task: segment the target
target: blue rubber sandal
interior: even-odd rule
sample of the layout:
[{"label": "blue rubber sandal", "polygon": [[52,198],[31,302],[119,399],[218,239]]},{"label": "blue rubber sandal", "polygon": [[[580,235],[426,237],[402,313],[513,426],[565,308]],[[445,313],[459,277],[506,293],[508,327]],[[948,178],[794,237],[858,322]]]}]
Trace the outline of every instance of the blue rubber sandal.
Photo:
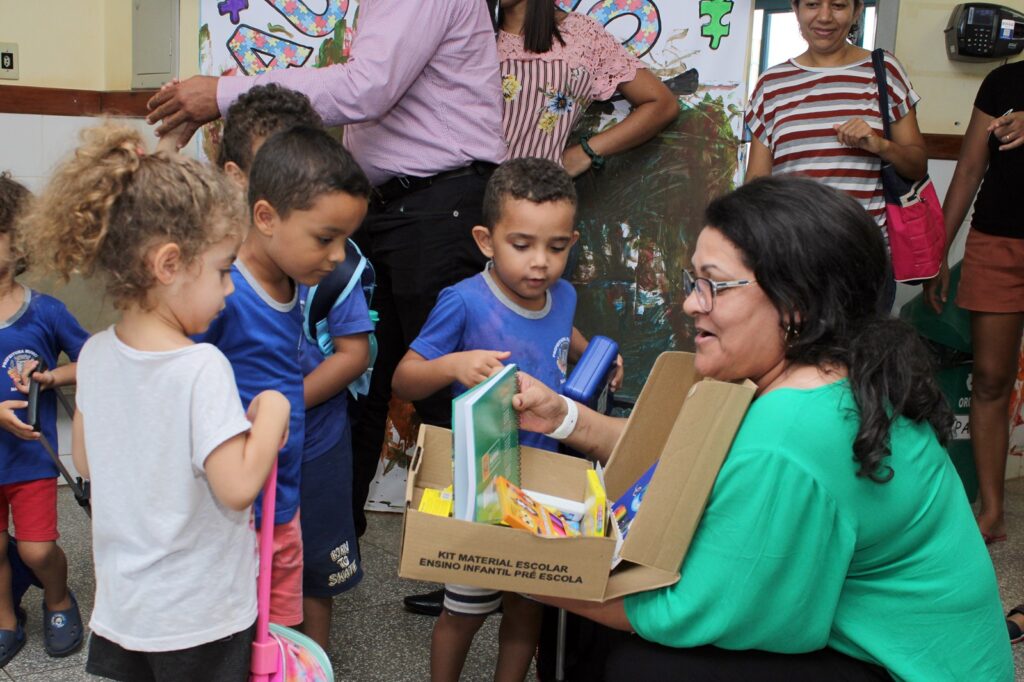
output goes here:
[{"label": "blue rubber sandal", "polygon": [[0,630],[0,669],[12,660],[25,644],[26,638],[24,630],[20,622],[14,630]]},{"label": "blue rubber sandal", "polygon": [[61,610],[50,610],[46,608],[45,601],[42,606],[44,619],[43,627],[44,641],[44,648],[47,654],[52,657],[62,657],[70,655],[80,648],[84,639],[84,630],[78,605],[74,594],[69,591],[70,599],[72,603],[71,607]]}]

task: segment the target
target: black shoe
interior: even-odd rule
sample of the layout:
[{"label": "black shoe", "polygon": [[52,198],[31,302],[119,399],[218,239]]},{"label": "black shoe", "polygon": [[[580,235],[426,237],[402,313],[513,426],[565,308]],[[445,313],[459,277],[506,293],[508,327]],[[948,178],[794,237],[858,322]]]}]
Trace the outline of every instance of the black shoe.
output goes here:
[{"label": "black shoe", "polygon": [[440,589],[423,594],[405,596],[403,602],[405,609],[412,613],[434,617],[438,617],[441,613],[443,605],[444,595],[444,590]]}]

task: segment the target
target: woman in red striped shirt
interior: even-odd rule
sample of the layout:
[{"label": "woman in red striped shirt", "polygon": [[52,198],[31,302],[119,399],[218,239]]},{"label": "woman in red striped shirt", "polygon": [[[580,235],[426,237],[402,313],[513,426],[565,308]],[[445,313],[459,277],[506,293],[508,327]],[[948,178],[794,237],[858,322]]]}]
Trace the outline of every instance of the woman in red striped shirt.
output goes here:
[{"label": "woman in red striped shirt", "polygon": [[885,227],[885,206],[881,180],[881,162],[890,162],[900,174],[909,179],[921,179],[927,174],[927,154],[914,109],[920,99],[901,65],[890,53],[885,55],[890,104],[891,140],[884,139],[878,91],[870,52],[849,42],[848,37],[863,13],[863,0],[793,0],[793,7],[808,50],[795,58],[766,70],[757,83],[744,119],[753,136],[745,180],[776,173],[797,173],[808,176],[849,194],[860,202],[880,227]]}]

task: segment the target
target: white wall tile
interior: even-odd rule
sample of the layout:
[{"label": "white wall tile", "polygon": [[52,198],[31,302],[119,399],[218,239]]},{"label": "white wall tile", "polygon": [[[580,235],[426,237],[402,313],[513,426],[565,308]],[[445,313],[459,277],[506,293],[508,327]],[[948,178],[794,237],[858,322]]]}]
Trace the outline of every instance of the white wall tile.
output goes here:
[{"label": "white wall tile", "polygon": [[42,116],[42,160],[44,171],[47,176],[51,173],[59,162],[70,154],[78,144],[80,131],[93,123],[95,119],[89,117],[67,116]]},{"label": "white wall tile", "polygon": [[46,173],[41,160],[43,134],[42,129],[42,117],[37,115],[7,114],[0,114],[0,171],[7,170],[18,176],[41,176]]}]

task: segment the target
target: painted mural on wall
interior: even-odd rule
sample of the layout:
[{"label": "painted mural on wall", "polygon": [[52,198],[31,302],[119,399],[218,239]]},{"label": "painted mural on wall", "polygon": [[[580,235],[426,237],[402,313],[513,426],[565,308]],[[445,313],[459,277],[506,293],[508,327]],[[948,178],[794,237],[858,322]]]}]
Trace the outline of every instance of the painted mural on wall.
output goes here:
[{"label": "painted mural on wall", "polygon": [[[603,334],[619,341],[627,368],[623,395],[636,396],[658,354],[671,349],[692,350],[692,327],[681,311],[681,269],[687,266],[706,200],[729,189],[736,183],[752,0],[556,0],[563,10],[582,12],[602,23],[678,95],[681,107],[678,119],[656,138],[638,149],[610,158],[605,168],[579,179],[581,241],[571,278],[580,294],[576,325],[588,335]],[[279,68],[314,68],[346,62],[358,18],[357,0],[201,0],[200,71],[208,75],[252,75]],[[413,415],[394,411],[371,500],[378,509],[402,505],[404,472],[416,437],[410,435]],[[595,132],[617,124],[628,112],[628,103],[614,100],[592,105],[576,133]],[[220,127],[208,126],[201,143],[205,154],[213,159]]]}]

